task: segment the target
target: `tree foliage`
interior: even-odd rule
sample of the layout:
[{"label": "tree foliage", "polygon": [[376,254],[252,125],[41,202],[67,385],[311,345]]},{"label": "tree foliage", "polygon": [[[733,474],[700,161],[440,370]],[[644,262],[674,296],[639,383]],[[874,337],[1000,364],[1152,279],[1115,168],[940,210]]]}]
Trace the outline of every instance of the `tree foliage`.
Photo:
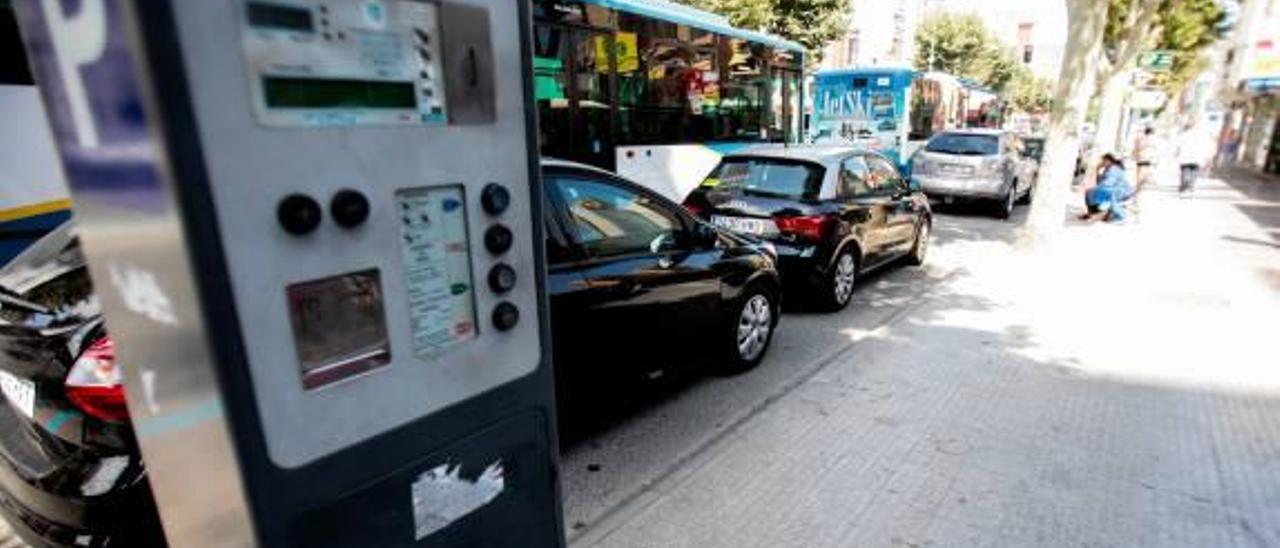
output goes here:
[{"label": "tree foliage", "polygon": [[823,46],[846,34],[850,17],[850,3],[846,0],[675,0],[681,3],[726,16],[734,26],[767,32],[797,42],[806,47],[809,60],[813,63],[821,60]]},{"label": "tree foliage", "polygon": [[[1169,91],[1177,92],[1206,67],[1206,60],[1202,58],[1202,50],[1223,35],[1226,12],[1217,0],[1108,0],[1107,24],[1104,35],[1104,51],[1110,64],[1132,62],[1120,55],[1129,41],[1140,40],[1147,43],[1136,44],[1138,51],[1150,49],[1175,51],[1174,65],[1164,86]],[[1147,2],[1156,2],[1156,13],[1148,29],[1134,24],[1133,11],[1141,8]]]},{"label": "tree foliage", "polygon": [[943,13],[926,18],[917,30],[915,67],[926,70],[935,70],[970,79],[999,92],[1003,91],[1017,78],[1021,84],[1028,84],[1030,77],[1026,70],[1013,56],[1009,49],[989,31],[978,15]]},{"label": "tree foliage", "polygon": [[1047,112],[1053,104],[1053,98],[1051,92],[1052,82],[1035,76],[1024,67],[1020,67],[1006,89],[1006,94],[1014,111],[1030,113],[1040,113]]},{"label": "tree foliage", "polygon": [[1161,26],[1157,47],[1177,52],[1171,73],[1165,88],[1171,91],[1179,91],[1209,65],[1202,53],[1205,47],[1221,37],[1226,30],[1222,27],[1226,14],[1216,0],[1184,0],[1177,2],[1165,1],[1173,5],[1162,11]]}]

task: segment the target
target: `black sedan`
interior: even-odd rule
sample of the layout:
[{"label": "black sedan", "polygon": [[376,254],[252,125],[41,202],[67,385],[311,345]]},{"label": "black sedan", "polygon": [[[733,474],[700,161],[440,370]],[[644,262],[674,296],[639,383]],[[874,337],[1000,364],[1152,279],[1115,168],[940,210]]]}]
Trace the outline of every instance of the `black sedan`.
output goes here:
[{"label": "black sedan", "polygon": [[890,161],[876,153],[841,147],[802,146],[760,148],[727,155],[699,187],[686,198],[684,205],[716,226],[766,239],[776,245],[780,267],[788,292],[799,291],[825,309],[838,310],[848,305],[859,274],[904,258],[912,264],[922,264],[927,252],[932,219],[927,198],[904,179]]},{"label": "black sedan", "polygon": [[[584,166],[550,160],[544,164],[549,289],[559,402],[567,403],[617,395],[688,365],[715,364],[721,372],[737,373],[753,368],[764,358],[779,318],[781,285],[771,244],[721,231],[693,218],[678,205],[611,174]],[[125,401],[121,376],[71,223],[65,223],[0,269],[0,386],[9,405],[0,404],[0,514],[29,544],[58,546],[164,546],[164,541]]]},{"label": "black sedan", "polygon": [[578,403],[601,394],[618,394],[617,388],[667,376],[683,367],[712,362],[722,373],[748,371],[763,359],[779,317],[781,285],[772,244],[720,230],[694,218],[680,206],[647,189],[605,171],[578,164],[547,159],[542,165],[546,200],[548,283],[551,305],[553,344],[561,402]]},{"label": "black sedan", "polygon": [[126,408],[121,373],[114,359],[114,344],[104,331],[95,296],[71,224],[66,222],[0,269],[0,387],[9,404],[0,406],[0,514],[28,542],[35,545],[98,546],[163,546],[158,519]]}]

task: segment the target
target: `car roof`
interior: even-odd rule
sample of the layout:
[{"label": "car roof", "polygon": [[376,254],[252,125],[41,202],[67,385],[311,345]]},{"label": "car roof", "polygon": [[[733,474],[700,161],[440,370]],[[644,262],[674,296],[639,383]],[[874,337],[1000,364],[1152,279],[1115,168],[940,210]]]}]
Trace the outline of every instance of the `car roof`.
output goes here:
[{"label": "car roof", "polygon": [[1009,133],[1005,130],[1001,129],[983,128],[956,128],[954,129],[947,129],[939,132],[936,134],[959,134],[982,135],[1001,136]]},{"label": "car roof", "polygon": [[808,161],[821,164],[827,164],[839,162],[851,154],[860,151],[866,151],[857,147],[841,146],[803,145],[785,146],[772,145],[752,147],[725,155],[725,159],[740,157],[762,157]]},{"label": "car roof", "polygon": [[570,169],[584,170],[611,177],[616,177],[616,174],[610,172],[592,165],[550,157],[542,157],[540,161],[540,167],[544,169],[547,168]]}]

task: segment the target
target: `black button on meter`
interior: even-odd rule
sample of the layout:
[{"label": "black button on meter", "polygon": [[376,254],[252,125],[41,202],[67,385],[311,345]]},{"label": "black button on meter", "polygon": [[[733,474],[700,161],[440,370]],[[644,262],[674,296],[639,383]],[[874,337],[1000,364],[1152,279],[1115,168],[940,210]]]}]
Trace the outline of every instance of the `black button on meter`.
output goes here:
[{"label": "black button on meter", "polygon": [[301,194],[291,194],[280,201],[277,208],[277,218],[284,231],[294,235],[304,235],[316,229],[321,222],[322,214],[320,205],[311,197]]},{"label": "black button on meter", "polygon": [[495,216],[499,215],[506,211],[510,205],[511,197],[510,193],[507,188],[497,183],[489,183],[483,189],[481,195],[481,204],[483,209],[489,214]]},{"label": "black button on meter", "polygon": [[494,327],[500,331],[506,331],[512,329],[519,321],[519,309],[513,304],[509,302],[501,302],[493,309],[492,320]]},{"label": "black button on meter", "polygon": [[499,294],[503,294],[508,292],[513,289],[517,281],[517,273],[514,268],[507,264],[503,263],[499,263],[492,268],[488,275],[488,283],[492,291]]},{"label": "black button on meter", "polygon": [[514,239],[512,231],[507,227],[498,223],[486,230],[484,237],[485,246],[491,253],[496,255],[504,253],[512,247]]},{"label": "black button on meter", "polygon": [[330,214],[337,224],[345,228],[352,228],[361,224],[368,218],[370,211],[370,205],[368,199],[359,191],[348,189],[344,189],[335,194],[330,204]]}]

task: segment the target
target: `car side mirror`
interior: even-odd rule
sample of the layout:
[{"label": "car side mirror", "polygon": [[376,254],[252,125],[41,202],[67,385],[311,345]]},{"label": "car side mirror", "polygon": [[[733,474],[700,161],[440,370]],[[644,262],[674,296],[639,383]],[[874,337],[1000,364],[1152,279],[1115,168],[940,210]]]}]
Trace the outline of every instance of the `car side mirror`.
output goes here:
[{"label": "car side mirror", "polygon": [[696,223],[693,229],[694,243],[697,247],[705,249],[713,247],[719,241],[719,234],[716,229],[704,223]]},{"label": "car side mirror", "polygon": [[649,249],[651,253],[660,253],[673,250],[679,248],[678,235],[671,233],[662,233],[649,242]]}]

